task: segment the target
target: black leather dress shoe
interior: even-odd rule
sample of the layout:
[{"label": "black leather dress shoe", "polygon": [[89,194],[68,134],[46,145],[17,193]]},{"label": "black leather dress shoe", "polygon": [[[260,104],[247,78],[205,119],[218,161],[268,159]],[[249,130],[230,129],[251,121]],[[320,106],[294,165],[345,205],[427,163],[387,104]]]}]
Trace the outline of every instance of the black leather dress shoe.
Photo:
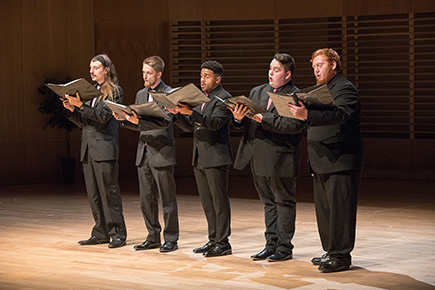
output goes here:
[{"label": "black leather dress shoe", "polygon": [[266,248],[260,252],[251,256],[251,259],[254,260],[264,260],[268,257],[274,254],[274,251],[270,250],[269,250]]},{"label": "black leather dress shoe", "polygon": [[203,254],[206,257],[214,257],[228,255],[232,254],[232,250],[230,245],[228,243],[228,245],[224,247],[220,247],[216,245]]},{"label": "black leather dress shoe", "polygon": [[284,261],[292,259],[292,253],[282,252],[283,251],[279,251],[267,257],[267,261],[271,262],[275,262]]},{"label": "black leather dress shoe", "polygon": [[118,238],[114,238],[116,239],[111,239],[113,240],[109,243],[108,247],[111,248],[118,248],[126,245],[126,244],[125,240],[120,239]]},{"label": "black leather dress shoe", "polygon": [[348,263],[342,261],[330,259],[331,258],[327,258],[327,259],[321,262],[319,268],[317,269],[324,273],[336,272],[341,271],[349,270],[350,266]]},{"label": "black leather dress shoe", "polygon": [[105,239],[101,240],[97,238],[94,236],[93,236],[88,239],[89,240],[84,240],[78,241],[78,244],[83,245],[94,245],[98,244],[109,243],[110,241],[109,239]]},{"label": "black leather dress shoe", "polygon": [[161,247],[159,251],[162,252],[169,252],[174,251],[178,249],[178,246],[176,242],[165,242],[162,247]]},{"label": "black leather dress shoe", "polygon": [[197,248],[196,248],[192,251],[195,253],[204,253],[206,252],[215,246],[215,244],[211,242],[206,243],[204,246]]},{"label": "black leather dress shoe", "polygon": [[322,261],[324,262],[328,259],[329,255],[330,254],[326,253],[324,254],[320,257],[316,257],[312,258],[311,263],[314,265],[320,265]]},{"label": "black leather dress shoe", "polygon": [[145,250],[159,248],[161,247],[161,243],[160,242],[156,243],[154,242],[150,242],[148,239],[141,244],[139,245],[135,245],[134,248],[136,251],[141,250]]}]

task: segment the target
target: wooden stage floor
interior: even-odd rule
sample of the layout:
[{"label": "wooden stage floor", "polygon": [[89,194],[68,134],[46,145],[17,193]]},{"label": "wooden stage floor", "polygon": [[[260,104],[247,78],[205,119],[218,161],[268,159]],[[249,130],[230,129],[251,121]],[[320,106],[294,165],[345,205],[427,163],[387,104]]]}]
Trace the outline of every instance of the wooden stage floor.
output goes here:
[{"label": "wooden stage floor", "polygon": [[[134,252],[133,245],[141,243],[147,236],[140,208],[136,184],[122,185],[124,210],[128,233],[127,246],[110,250],[107,245],[79,246],[76,241],[88,238],[93,222],[83,186],[80,182],[72,187],[56,184],[0,186],[0,289],[299,289],[435,289],[435,182],[418,182],[363,180],[362,191],[358,211],[357,241],[353,256],[353,265],[350,271],[325,274],[320,272],[310,263],[311,257],[323,254],[317,232],[314,208],[309,191],[311,180],[302,180],[298,191],[297,220],[294,242],[294,259],[286,262],[273,263],[251,261],[250,256],[264,248],[264,225],[262,205],[258,199],[231,198],[232,218],[232,233],[230,240],[233,247],[233,255],[221,257],[207,258],[191,252],[193,248],[204,244],[207,240],[207,228],[198,195],[178,195],[180,226],[179,250],[169,253],[160,253],[156,250]],[[195,187],[195,182],[183,180],[178,185],[182,192]],[[244,179],[239,190],[252,190],[251,182],[243,187]]]}]

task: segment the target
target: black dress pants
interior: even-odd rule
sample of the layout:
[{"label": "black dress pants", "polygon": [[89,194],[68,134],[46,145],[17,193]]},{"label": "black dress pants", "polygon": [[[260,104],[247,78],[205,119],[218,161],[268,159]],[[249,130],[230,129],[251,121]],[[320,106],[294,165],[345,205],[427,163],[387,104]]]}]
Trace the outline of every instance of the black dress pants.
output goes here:
[{"label": "black dress pants", "polygon": [[215,243],[221,247],[225,247],[230,243],[228,238],[231,234],[230,223],[231,218],[230,213],[230,203],[227,193],[228,185],[229,165],[219,166],[220,167],[202,168],[196,165],[194,168],[194,173],[200,198],[207,221],[208,225],[208,229],[209,241]]},{"label": "black dress pants", "polygon": [[295,192],[296,194],[296,177],[270,177],[258,176],[252,169],[252,173],[255,186],[259,196],[264,205],[265,226],[266,226],[265,234],[266,244],[266,248],[270,251],[278,251],[291,254],[294,246],[291,242],[295,231],[296,205]]},{"label": "black dress pants", "polygon": [[174,166],[158,167],[151,166],[145,159],[137,169],[139,182],[140,192],[141,209],[148,232],[147,240],[158,244],[161,240],[160,234],[161,232],[161,226],[159,222],[159,209],[158,200],[161,199],[163,212],[164,225],[163,236],[165,242],[177,242],[179,237],[179,230],[178,213],[176,195],[176,186],[174,178]]},{"label": "black dress pants", "polygon": [[103,240],[111,238],[117,238],[125,241],[127,233],[123,213],[122,201],[118,179],[119,168],[117,160],[105,161],[94,161],[88,155],[83,162],[83,169],[87,193],[88,198],[95,223],[91,235]]},{"label": "black dress pants", "polygon": [[333,259],[339,260],[351,265],[351,257],[350,252],[354,249],[356,228],[357,201],[359,193],[361,174],[361,170],[349,171],[330,174],[314,174],[314,198],[318,229],[323,249]]}]

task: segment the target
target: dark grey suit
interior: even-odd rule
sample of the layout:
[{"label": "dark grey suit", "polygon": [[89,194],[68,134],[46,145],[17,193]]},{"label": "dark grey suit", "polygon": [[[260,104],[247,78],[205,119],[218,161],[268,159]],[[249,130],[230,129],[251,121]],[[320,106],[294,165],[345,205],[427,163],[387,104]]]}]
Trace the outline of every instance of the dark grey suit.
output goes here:
[{"label": "dark grey suit", "polygon": [[[95,222],[91,235],[100,240],[105,240],[117,238],[126,241],[126,228],[122,210],[121,194],[118,182],[118,157],[119,153],[118,138],[118,123],[112,116],[112,112],[105,104],[103,100],[97,100],[92,107],[92,100],[84,104],[82,109],[76,109],[69,115],[69,119],[82,128],[81,157],[83,164],[83,168],[87,193],[92,212]],[[112,89],[115,102],[121,103],[123,98],[123,90],[118,86]]]},{"label": "dark grey suit", "polygon": [[224,100],[231,95],[220,85],[210,92],[210,101],[205,104],[201,111],[201,106],[194,107],[192,116],[178,115],[175,124],[185,131],[193,131],[193,156],[192,163],[199,193],[204,212],[208,223],[208,229],[209,241],[216,244],[220,247],[226,247],[229,243],[228,238],[231,234],[230,225],[230,205],[227,193],[229,166],[232,162],[232,156],[229,132],[229,120],[231,116],[231,112],[226,108],[226,105],[213,96],[217,96]]},{"label": "dark grey suit", "polygon": [[336,259],[346,264],[351,265],[351,257],[350,252],[354,249],[355,236],[357,200],[359,192],[361,172],[363,161],[363,149],[360,125],[360,105],[358,93],[354,85],[338,73],[328,84],[328,87],[337,107],[333,110],[308,110],[308,116],[307,121],[309,126],[307,132],[309,163],[311,169],[314,174],[314,195],[318,227],[323,249],[330,255],[331,259]]},{"label": "dark grey suit", "polygon": [[[279,116],[273,103],[269,109],[269,113],[264,114],[261,124],[246,117],[241,124],[233,122],[236,127],[245,126],[245,130],[239,146],[234,165],[234,168],[241,170],[250,163],[255,187],[264,206],[266,232],[265,230],[266,248],[271,252],[277,251],[291,254],[293,247],[291,241],[293,237],[295,228],[296,206],[295,194],[296,180],[299,170],[300,144],[305,128],[305,122]],[[269,98],[267,91],[274,90],[268,83],[251,89],[249,98],[266,108]],[[298,90],[291,81],[276,90],[281,93],[290,93]]]},{"label": "dark grey suit", "polygon": [[[141,205],[142,212],[148,232],[147,240],[154,243],[159,243],[161,240],[160,234],[161,230],[161,226],[159,222],[158,205],[158,199],[161,198],[165,225],[163,233],[165,242],[177,242],[179,235],[179,228],[176,195],[176,187],[174,177],[174,166],[176,162],[175,144],[172,121],[168,121],[165,126],[156,126],[155,120],[140,119],[138,127],[128,122],[123,122],[125,127],[140,131],[136,160],[139,181]],[[137,93],[136,97],[135,104],[141,104],[149,101],[148,89],[144,88]],[[157,92],[170,92],[171,88],[161,81],[158,86],[153,89]],[[173,115],[168,112],[168,120]]]}]

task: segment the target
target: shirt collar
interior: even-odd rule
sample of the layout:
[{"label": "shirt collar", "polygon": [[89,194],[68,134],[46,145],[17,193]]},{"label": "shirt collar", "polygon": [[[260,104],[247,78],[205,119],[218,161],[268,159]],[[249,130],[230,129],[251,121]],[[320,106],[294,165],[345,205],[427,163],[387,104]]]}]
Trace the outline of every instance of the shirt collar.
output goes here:
[{"label": "shirt collar", "polygon": [[150,87],[149,91],[151,91],[155,92],[159,91],[160,87],[161,88],[163,81],[161,80],[158,85],[154,88],[152,90]]},{"label": "shirt collar", "polygon": [[209,92],[203,92],[206,94],[208,93],[209,95],[208,97],[215,95],[214,91],[215,92],[221,89],[222,85],[221,84],[219,85],[215,88]]},{"label": "shirt collar", "polygon": [[282,86],[277,88],[273,88],[270,84],[268,85],[269,87],[268,91],[274,91],[272,90],[276,89],[276,92],[280,92],[282,91],[289,86],[293,86],[293,83],[291,79],[289,82]]}]

